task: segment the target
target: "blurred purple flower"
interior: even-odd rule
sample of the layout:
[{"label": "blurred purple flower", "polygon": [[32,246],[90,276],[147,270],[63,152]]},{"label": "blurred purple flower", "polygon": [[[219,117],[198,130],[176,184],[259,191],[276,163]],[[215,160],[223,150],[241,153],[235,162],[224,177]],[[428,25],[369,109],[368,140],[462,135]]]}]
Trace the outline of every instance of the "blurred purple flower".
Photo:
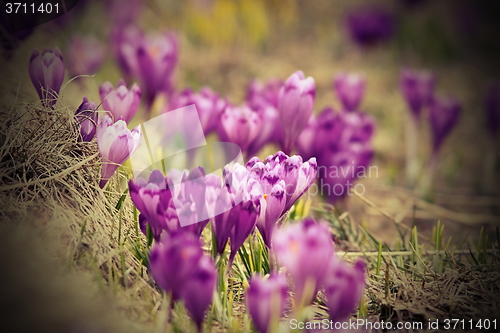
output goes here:
[{"label": "blurred purple flower", "polygon": [[330,318],[335,323],[347,320],[358,305],[361,299],[365,285],[365,264],[362,260],[358,260],[353,267],[334,255],[330,260],[328,266],[323,282]]},{"label": "blurred purple flower", "polygon": [[206,311],[212,302],[213,294],[215,290],[217,279],[217,274],[212,261],[208,256],[202,256],[198,262],[198,266],[187,282],[184,288],[181,289],[181,297],[183,300],[186,307],[191,315],[197,326],[198,332],[202,332],[202,325]]},{"label": "blurred purple flower", "polygon": [[29,63],[29,72],[30,78],[44,106],[49,107],[53,107],[57,101],[57,96],[64,79],[65,67],[63,57],[59,48],[47,49],[41,54],[36,50],[31,55]]},{"label": "blurred purple flower", "polygon": [[251,159],[246,166],[250,172],[248,176],[250,179],[248,183],[249,192],[253,193],[253,197],[259,199],[261,208],[259,217],[257,221],[257,226],[261,234],[266,245],[271,248],[272,233],[278,221],[309,188],[315,180],[317,172],[317,167],[316,158],[311,158],[308,162],[303,162],[302,158],[297,155],[289,157],[282,152],[279,152],[274,155],[267,157],[263,163],[256,157]]},{"label": "blurred purple flower", "polygon": [[115,89],[112,84],[108,81],[100,85],[99,90],[100,97],[102,102],[102,106],[104,110],[111,112],[115,120],[123,120],[127,123],[129,123],[136,113],[139,107],[142,94],[141,88],[137,84],[133,84],[129,91],[124,80],[120,79]]},{"label": "blurred purple flower", "polygon": [[277,109],[279,100],[279,93],[284,83],[282,80],[276,79],[271,79],[263,83],[254,80],[250,82],[247,88],[246,99],[247,102],[251,108],[255,108],[259,106],[266,105],[270,105]]},{"label": "blurred purple flower", "polygon": [[139,71],[138,75],[142,81],[146,89],[146,100],[148,105],[151,105],[158,93],[171,93],[172,87],[173,73],[178,61],[179,50],[178,39],[174,33],[169,32],[167,33],[155,34],[146,36],[141,46],[137,49],[136,54],[138,63]]},{"label": "blurred purple flower", "polygon": [[455,126],[457,124],[461,110],[461,106],[457,100],[452,96],[438,96],[433,98],[430,104],[429,120],[431,127],[433,148],[434,152],[438,152],[444,140]]},{"label": "blurred purple flower", "polygon": [[276,323],[283,314],[285,309],[288,288],[285,276],[278,274],[271,274],[267,279],[257,275],[253,277],[250,282],[250,286],[246,293],[247,310],[252,318],[256,330],[260,333],[267,333],[272,331],[273,322]]},{"label": "blurred purple flower", "polygon": [[332,237],[326,224],[317,223],[309,218],[303,221],[277,230],[273,240],[273,248],[279,263],[285,267],[293,282],[295,295],[295,302],[299,307],[309,305],[313,300],[328,271],[326,263],[330,262],[334,255]]},{"label": "blurred purple flower", "polygon": [[386,41],[393,37],[396,25],[395,18],[392,13],[381,7],[363,7],[350,12],[347,17],[347,26],[352,40],[356,43],[362,46],[369,46]]},{"label": "blurred purple flower", "polygon": [[409,69],[405,69],[401,71],[400,80],[400,87],[407,104],[415,119],[419,118],[422,108],[430,102],[435,90],[436,81],[436,77],[432,72],[426,71],[417,71]]},{"label": "blurred purple flower", "polygon": [[315,98],[315,83],[312,77],[305,78],[303,71],[297,71],[288,78],[280,90],[278,104],[278,108],[282,132],[282,148],[287,153],[291,152],[296,141],[301,132],[305,127],[313,111]]},{"label": "blurred purple flower", "polygon": [[339,199],[345,197],[356,179],[364,176],[373,155],[371,142],[375,128],[375,123],[373,118],[359,111],[337,113],[331,108],[325,108],[309,125],[310,137],[301,137],[298,141],[299,152],[305,156],[316,156],[318,164],[318,179],[320,192],[330,203],[334,203]]},{"label": "blurred purple flower", "polygon": [[222,98],[208,87],[202,87],[197,94],[192,89],[188,88],[179,93],[173,94],[169,101],[168,111],[177,109],[186,106],[194,104],[196,107],[201,124],[205,135],[217,130],[218,122],[228,102]]},{"label": "blurred purple flower", "polygon": [[366,83],[365,77],[359,74],[351,73],[342,73],[335,76],[333,84],[334,89],[338,97],[342,103],[343,109],[346,111],[352,111],[357,110],[363,99],[365,93],[365,89]]},{"label": "blurred purple flower", "polygon": [[97,107],[95,103],[88,101],[87,97],[83,97],[83,101],[75,112],[75,119],[79,126],[80,135],[79,140],[86,142],[90,142],[93,138],[95,134],[96,130],[97,116]]},{"label": "blurred purple flower", "polygon": [[172,90],[172,78],[174,70],[177,64],[179,49],[177,36],[173,33],[167,32],[146,35],[139,29],[132,25],[127,26],[117,26],[111,30],[110,39],[115,58],[127,77],[134,76],[140,80],[145,91],[146,103],[149,110],[156,96],[161,93],[171,94]]},{"label": "blurred purple flower", "polygon": [[90,35],[88,36],[74,35],[68,43],[66,55],[67,55],[68,69],[71,76],[88,75],[93,75],[101,66],[105,60],[106,52],[105,46],[94,36]]},{"label": "blurred purple flower", "polygon": [[491,134],[494,138],[498,138],[500,127],[500,85],[498,82],[494,82],[489,86],[486,94],[485,103],[485,107],[486,125]]},{"label": "blurred purple flower", "polygon": [[262,120],[259,116],[259,114],[251,109],[246,104],[238,107],[234,106],[227,106],[221,116],[221,126],[220,131],[222,131],[221,139],[225,137],[230,141],[238,145],[243,152],[247,152],[250,145],[256,138],[259,134],[260,129],[262,124]]},{"label": "blurred purple flower", "polygon": [[256,81],[251,81],[247,89],[246,101],[249,106],[258,113],[262,120],[262,124],[260,132],[256,139],[251,144],[248,151],[249,155],[256,155],[267,143],[280,143],[282,134],[281,125],[278,110],[279,91],[283,85],[282,80],[271,79],[263,84]]},{"label": "blurred purple flower", "polygon": [[99,119],[96,135],[100,154],[102,158],[102,163],[100,187],[103,188],[113,174],[118,168],[120,164],[124,163],[137,148],[140,144],[141,136],[140,126],[135,127],[132,131],[128,129],[125,121],[119,120],[114,123],[112,119],[107,115],[102,115]]},{"label": "blurred purple flower", "polygon": [[155,244],[152,249],[149,257],[151,273],[160,287],[172,295],[172,301],[182,300],[190,313],[200,332],[205,313],[212,301],[213,294],[216,286],[217,274],[212,260],[202,252],[200,239],[189,233],[175,233],[171,235],[164,235],[161,242]]},{"label": "blurred purple flower", "polygon": [[133,25],[129,25],[127,26],[117,26],[112,29],[109,37],[111,50],[117,62],[125,77],[130,78],[138,72],[137,58],[135,56],[135,51],[140,45],[144,38],[144,34],[140,29]]}]

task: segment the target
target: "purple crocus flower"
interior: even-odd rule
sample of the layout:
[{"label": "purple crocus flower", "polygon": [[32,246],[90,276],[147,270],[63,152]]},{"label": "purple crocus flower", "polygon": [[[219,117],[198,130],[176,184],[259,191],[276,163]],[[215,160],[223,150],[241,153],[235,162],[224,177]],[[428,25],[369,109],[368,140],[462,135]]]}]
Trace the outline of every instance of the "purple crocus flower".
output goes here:
[{"label": "purple crocus flower", "polygon": [[243,152],[247,151],[251,143],[255,140],[258,135],[262,124],[262,120],[257,112],[254,111],[247,106],[243,105],[238,107],[232,106],[227,106],[221,116],[221,129],[223,133],[222,137],[226,137],[229,141],[238,145]]},{"label": "purple crocus flower", "polygon": [[486,125],[491,134],[494,138],[498,138],[500,127],[500,84],[497,82],[493,82],[488,88],[485,100],[485,107]]},{"label": "purple crocus flower", "polygon": [[302,222],[278,229],[273,239],[273,248],[279,263],[285,267],[293,282],[294,287],[296,303],[300,308],[311,303],[314,298],[319,287],[328,271],[326,263],[330,262],[334,254],[333,247],[332,236],[325,224],[318,223],[310,219],[307,219]]},{"label": "purple crocus flower", "polygon": [[436,82],[436,77],[432,72],[426,71],[417,71],[409,69],[405,69],[401,71],[400,80],[400,87],[407,104],[415,119],[418,119],[423,107],[429,103],[434,93]]},{"label": "purple crocus flower", "polygon": [[354,268],[334,255],[330,260],[328,266],[323,283],[327,300],[327,304],[331,320],[335,323],[345,321],[357,307],[362,296],[365,285],[365,263],[361,260],[356,261]]},{"label": "purple crocus flower", "polygon": [[237,216],[237,220],[232,229],[230,235],[231,240],[230,245],[231,251],[229,259],[229,262],[231,265],[239,249],[243,244],[250,234],[254,231],[256,224],[260,211],[260,203],[249,200],[244,200],[231,210],[236,210],[239,214],[232,214]]},{"label": "purple crocus flower", "polygon": [[64,78],[65,69],[63,57],[60,49],[56,47],[53,49],[46,49],[41,55],[36,49],[31,55],[29,63],[29,72],[30,78],[44,106],[48,107],[52,107],[56,104],[58,94]]},{"label": "purple crocus flower", "polygon": [[172,301],[182,300],[195,322],[200,333],[205,312],[211,303],[213,294],[216,286],[217,274],[212,260],[202,252],[200,239],[189,233],[175,233],[171,235],[164,235],[161,242],[155,244],[151,250],[149,258],[151,272],[155,280],[161,288],[172,294]]},{"label": "purple crocus flower", "polygon": [[129,67],[132,71],[132,74],[140,79],[145,90],[145,94],[146,104],[149,109],[157,95],[161,93],[170,93],[172,89],[172,76],[178,60],[179,47],[176,35],[172,33],[160,33],[145,36],[134,43],[128,42],[124,48],[122,48],[123,55]]},{"label": "purple crocus flower", "polygon": [[357,110],[359,106],[363,99],[365,92],[366,81],[363,75],[352,73],[343,73],[336,75],[333,82],[333,86],[336,93],[342,104],[344,111],[352,111]]},{"label": "purple crocus flower", "polygon": [[130,78],[138,73],[138,68],[137,57],[135,57],[136,50],[140,45],[144,38],[144,33],[139,28],[133,25],[122,26],[120,25],[113,28],[110,32],[109,40],[110,42],[111,50],[117,62],[117,63],[125,77]]},{"label": "purple crocus flower", "polygon": [[282,80],[276,79],[271,79],[263,83],[254,80],[249,83],[247,90],[246,96],[246,100],[250,107],[255,108],[262,105],[270,105],[274,107],[274,108],[278,108],[279,98],[279,93],[284,83]]},{"label": "purple crocus flower", "polygon": [[256,157],[250,159],[246,166],[250,172],[248,176],[250,179],[247,186],[252,193],[254,193],[254,198],[259,198],[261,208],[259,217],[257,221],[257,225],[265,243],[269,247],[271,247],[272,234],[277,222],[309,188],[315,180],[318,168],[315,157],[303,163],[301,156],[295,156],[289,157],[281,151],[274,155],[268,156],[263,163]]},{"label": "purple crocus flower", "polygon": [[445,138],[447,137],[458,121],[461,110],[461,106],[455,98],[451,96],[439,96],[433,98],[430,105],[429,120],[431,124],[433,148],[436,153],[440,148]]},{"label": "purple crocus flower", "polygon": [[131,88],[128,89],[124,80],[120,79],[115,89],[112,84],[108,81],[100,85],[99,90],[100,97],[102,102],[102,106],[104,110],[111,112],[115,120],[123,119],[128,124],[136,113],[139,107],[142,93],[141,89],[137,84],[133,84]]},{"label": "purple crocus flower", "polygon": [[84,142],[90,142],[93,138],[95,134],[96,130],[97,116],[97,107],[95,103],[88,101],[87,97],[83,97],[83,101],[75,112],[75,119],[79,125],[80,131],[80,135],[79,139]]},{"label": "purple crocus flower", "polygon": [[287,153],[291,152],[298,137],[307,124],[309,118],[313,112],[315,97],[315,80],[311,77],[305,78],[303,71],[297,71],[288,78],[281,89],[279,95],[278,108],[282,131],[282,144],[283,150]]},{"label": "purple crocus flower", "polygon": [[362,46],[369,46],[389,40],[394,35],[396,22],[394,16],[384,8],[380,7],[371,7],[359,8],[349,13],[347,17],[347,26],[352,40],[356,43]]},{"label": "purple crocus flower", "polygon": [[68,62],[68,70],[72,76],[87,75],[95,74],[96,72],[101,66],[105,60],[106,52],[105,46],[94,36],[88,36],[74,35],[69,42],[66,53]]},{"label": "purple crocus flower", "polygon": [[120,120],[114,123],[108,115],[104,115],[99,118],[98,127],[96,131],[96,136],[100,154],[102,158],[102,165],[100,187],[103,188],[113,174],[118,168],[120,164],[124,163],[139,146],[141,138],[141,133],[140,126],[138,126],[131,131],[127,127],[126,121]]},{"label": "purple crocus flower", "polygon": [[246,296],[247,309],[253,321],[256,330],[260,333],[264,333],[273,332],[273,326],[276,325],[279,319],[283,314],[285,309],[287,294],[287,282],[285,276],[278,274],[271,274],[267,279],[258,275],[251,278],[250,285],[247,291]]},{"label": "purple crocus flower", "polygon": [[186,282],[185,287],[181,289],[181,297],[186,307],[191,315],[197,326],[198,332],[202,332],[202,325],[206,311],[212,302],[213,294],[216,288],[217,274],[212,261],[208,256],[202,256],[199,261],[195,271]]},{"label": "purple crocus flower", "polygon": [[278,109],[279,92],[284,83],[280,80],[272,79],[263,84],[256,81],[251,81],[247,89],[246,101],[250,108],[256,111],[262,120],[262,124],[260,132],[256,139],[251,144],[248,151],[249,155],[256,155],[267,143],[280,143],[282,134],[280,119]]},{"label": "purple crocus flower", "polygon": [[196,107],[201,124],[205,135],[217,130],[217,125],[222,113],[227,105],[227,102],[214,92],[208,87],[202,87],[197,94],[192,89],[188,88],[179,93],[172,95],[169,101],[168,111],[194,104]]},{"label": "purple crocus flower", "polygon": [[373,152],[371,141],[375,128],[375,123],[373,118],[359,111],[345,112],[336,113],[332,108],[326,108],[316,118],[314,122],[309,124],[311,133],[314,133],[314,138],[307,141],[302,138],[299,143],[300,152],[304,154],[312,154],[317,157],[318,167],[318,176],[320,192],[327,198],[330,203],[334,203],[348,194],[355,179],[362,177],[372,158]]},{"label": "purple crocus flower", "polygon": [[[231,236],[235,236],[235,245],[232,244],[232,251],[230,261],[231,262],[238,249],[252,231],[255,225],[258,213],[258,209],[255,204],[249,197],[247,190],[247,181],[249,172],[246,168],[236,163],[230,171],[228,166],[224,170],[224,174],[225,184],[231,184],[233,191],[229,191],[226,186],[218,192],[217,198],[215,204],[215,210],[222,213],[214,217],[212,221],[212,228],[216,242],[217,251],[220,255],[224,252],[227,242]],[[236,224],[240,224],[235,230]],[[228,207],[233,207],[230,209],[225,209]]]}]

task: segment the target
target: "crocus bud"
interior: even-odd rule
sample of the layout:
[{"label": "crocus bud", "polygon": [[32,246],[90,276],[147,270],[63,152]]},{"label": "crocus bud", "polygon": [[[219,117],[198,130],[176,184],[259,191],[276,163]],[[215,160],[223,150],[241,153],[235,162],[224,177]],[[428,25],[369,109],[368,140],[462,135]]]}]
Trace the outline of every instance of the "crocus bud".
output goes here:
[{"label": "crocus bud", "polygon": [[164,234],[161,242],[157,242],[152,248],[149,258],[151,272],[155,280],[162,289],[171,293],[174,301],[179,300],[185,287],[189,287],[187,282],[196,271],[198,267],[200,260],[204,254],[201,247],[200,239],[189,233],[175,233],[171,235]]},{"label": "crocus bud", "polygon": [[137,84],[133,84],[129,91],[125,82],[122,78],[118,83],[116,89],[113,86],[110,82],[106,82],[100,85],[99,92],[104,110],[111,112],[115,120],[123,120],[127,123],[129,123],[136,113],[139,107],[142,93],[141,89]]},{"label": "crocus bud", "polygon": [[461,110],[461,106],[455,98],[451,96],[439,96],[433,98],[431,102],[429,117],[432,133],[432,138],[434,152],[438,152],[445,138],[447,137],[458,121]]},{"label": "crocus bud", "polygon": [[347,18],[347,26],[352,40],[360,46],[369,46],[389,40],[394,35],[395,27],[395,18],[391,13],[380,7],[367,7],[363,8],[359,8],[349,14]]},{"label": "crocus bud", "polygon": [[84,142],[90,142],[93,138],[95,134],[96,130],[97,116],[97,107],[95,103],[88,101],[87,97],[84,97],[82,103],[75,112],[75,119],[79,125],[80,131],[80,140]]},{"label": "crocus bud", "polygon": [[213,295],[216,287],[217,275],[214,265],[210,257],[204,255],[200,259],[196,268],[196,269],[186,282],[184,287],[181,290],[181,297],[186,307],[198,328],[198,332],[202,332],[202,325],[206,311],[212,302]]},{"label": "crocus bud", "polygon": [[492,136],[496,138],[498,137],[500,128],[500,85],[496,82],[489,86],[487,92],[485,101],[485,105],[486,125]]},{"label": "crocus bud", "polygon": [[122,163],[124,163],[137,148],[140,144],[141,136],[140,126],[138,126],[131,131],[127,127],[126,121],[120,120],[114,123],[108,115],[104,115],[99,118],[98,127],[96,131],[96,136],[100,154],[102,158],[102,163],[100,187],[103,188],[109,179]]},{"label": "crocus bud", "polygon": [[31,55],[29,63],[29,74],[32,82],[44,106],[48,107],[52,107],[55,105],[60,88],[64,79],[65,68],[63,58],[60,49],[56,47],[52,50],[47,48],[41,55],[36,49]]},{"label": "crocus bud", "polygon": [[300,307],[310,304],[314,298],[318,289],[324,278],[328,267],[325,263],[328,263],[334,255],[333,248],[332,236],[325,224],[320,224],[310,219],[303,220],[303,222],[291,225],[277,230],[273,239],[273,247],[279,263],[285,267],[293,282],[294,287],[296,304]]},{"label": "crocus bud", "polygon": [[257,219],[259,215],[260,209],[260,204],[257,200],[257,204],[251,200],[242,201],[242,202],[232,209],[239,210],[239,214],[237,217],[238,219],[234,225],[231,231],[230,236],[231,241],[230,242],[231,251],[230,255],[229,262],[232,263],[239,249],[243,244],[248,237],[253,231],[256,225]]},{"label": "crocus bud", "polygon": [[72,76],[85,75],[91,75],[96,73],[103,63],[106,55],[106,48],[95,36],[86,36],[74,35],[69,42],[66,53],[68,62],[68,67],[69,71]]},{"label": "crocus bud", "polygon": [[301,132],[305,127],[313,111],[315,98],[315,83],[312,77],[305,78],[303,71],[297,71],[288,78],[280,91],[279,95],[278,108],[282,131],[282,145],[285,153],[290,153],[297,139]]},{"label": "crocus bud", "polygon": [[204,254],[201,248],[201,243],[199,238],[190,233],[174,233],[171,235],[164,235],[161,242],[155,244],[151,250],[149,258],[151,272],[155,280],[161,288],[170,293],[173,301],[183,300],[185,305],[195,322],[200,333],[205,311],[211,303],[216,284],[217,274],[212,260]]},{"label": "crocus bud", "polygon": [[258,113],[252,110],[248,106],[244,105],[239,107],[231,106],[227,106],[221,117],[221,124],[226,136],[230,142],[237,144],[243,152],[247,151],[250,145],[255,139],[259,133],[262,123],[262,119],[260,118]]},{"label": "crocus bud", "polygon": [[250,286],[247,291],[246,296],[247,309],[251,316],[256,330],[260,333],[266,333],[273,332],[273,325],[275,325],[283,314],[285,309],[287,294],[287,285],[285,276],[278,274],[271,274],[267,279],[258,275],[254,276],[250,282]]},{"label": "crocus bud", "polygon": [[436,78],[432,72],[426,71],[416,71],[409,69],[405,69],[401,71],[400,80],[400,87],[403,95],[410,110],[415,118],[419,117],[423,107],[430,102],[435,90]]},{"label": "crocus bud", "polygon": [[329,262],[327,271],[324,281],[325,295],[327,299],[327,304],[331,320],[335,323],[345,321],[357,307],[361,299],[365,285],[365,265],[362,260],[358,260],[353,267],[341,260],[337,257],[333,257]]},{"label": "crocus bud", "polygon": [[337,95],[340,100],[345,111],[353,111],[357,109],[362,101],[365,93],[365,89],[366,83],[364,76],[359,74],[351,73],[342,73],[335,76],[333,84],[334,89]]}]

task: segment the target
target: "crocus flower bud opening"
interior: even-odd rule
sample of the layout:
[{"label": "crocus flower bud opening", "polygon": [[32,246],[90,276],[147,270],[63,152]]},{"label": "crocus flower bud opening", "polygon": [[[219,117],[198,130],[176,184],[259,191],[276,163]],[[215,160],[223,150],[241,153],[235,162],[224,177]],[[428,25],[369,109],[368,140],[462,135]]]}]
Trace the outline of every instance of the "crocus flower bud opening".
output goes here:
[{"label": "crocus flower bud opening", "polygon": [[52,108],[55,104],[63,81],[64,80],[65,68],[63,57],[60,49],[56,47],[53,49],[46,49],[40,54],[37,50],[33,51],[29,61],[29,72],[30,78],[44,106]]}]

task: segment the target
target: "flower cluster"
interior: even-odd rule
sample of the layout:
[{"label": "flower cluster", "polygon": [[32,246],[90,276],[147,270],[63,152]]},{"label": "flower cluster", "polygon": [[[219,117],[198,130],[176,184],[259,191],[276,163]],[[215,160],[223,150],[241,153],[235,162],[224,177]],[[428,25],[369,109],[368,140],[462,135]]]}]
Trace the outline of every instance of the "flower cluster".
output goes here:
[{"label": "flower cluster", "polygon": [[[331,320],[338,322],[345,320],[355,309],[360,301],[365,284],[365,266],[363,261],[358,260],[353,267],[343,261],[335,254],[331,234],[325,224],[318,223],[307,218],[302,222],[278,230],[273,241],[275,254],[280,264],[285,268],[293,286],[295,305],[298,309],[311,303],[320,289],[324,290]],[[286,281],[283,275],[273,274],[267,280],[257,276],[252,279],[247,294],[247,302],[248,310],[258,331],[262,333],[272,332],[277,319],[283,312],[288,294]]]},{"label": "flower cluster", "polygon": [[311,117],[307,126],[297,141],[299,152],[304,158],[315,156],[318,163],[318,175],[320,191],[330,202],[334,203],[339,199],[347,195],[353,182],[362,175],[360,171],[365,169],[369,164],[373,155],[371,143],[375,128],[375,122],[373,118],[356,109],[361,103],[364,94],[365,84],[363,77],[357,74],[342,74],[334,77],[334,88],[342,104],[342,111],[336,112],[330,107],[325,108],[318,116]]}]

